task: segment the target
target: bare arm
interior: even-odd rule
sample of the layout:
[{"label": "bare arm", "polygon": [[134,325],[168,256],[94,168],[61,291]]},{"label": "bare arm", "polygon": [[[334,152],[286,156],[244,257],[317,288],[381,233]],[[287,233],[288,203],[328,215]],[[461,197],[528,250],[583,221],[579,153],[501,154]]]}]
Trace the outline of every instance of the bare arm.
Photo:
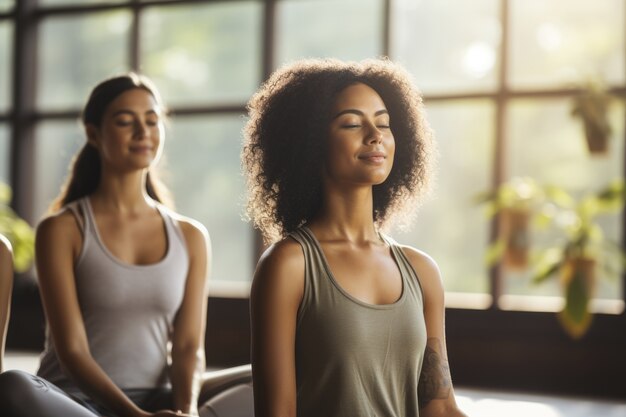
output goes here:
[{"label": "bare arm", "polygon": [[[81,246],[81,237],[73,215],[67,211],[56,216],[45,219],[37,228],[36,243],[36,263],[42,300],[51,333],[59,359],[67,373],[83,391],[97,402],[105,405],[120,416],[143,417],[152,415],[138,408],[113,382],[92,357],[89,348],[83,320],[78,302],[73,269],[74,262]],[[168,415],[167,411],[158,415]]]},{"label": "bare arm", "polygon": [[0,372],[4,372],[3,363],[3,359],[7,332],[10,315],[10,310],[13,280],[13,272],[12,253],[10,243],[4,236],[0,235]]},{"label": "bare arm", "polygon": [[418,391],[420,411],[420,416],[429,417],[462,417],[466,416],[458,407],[455,400],[447,356],[445,340],[445,318],[444,291],[440,273],[436,264],[430,257],[416,250],[405,247],[404,250],[420,280],[424,295],[424,312],[427,334],[427,344],[425,349],[423,363],[418,386]]},{"label": "bare arm", "polygon": [[253,281],[251,295],[252,355],[253,380],[255,408],[255,417],[296,417],[295,340],[297,311],[302,298],[304,285],[304,258],[300,246],[293,240],[287,239],[268,249],[259,262]]},{"label": "bare arm", "polygon": [[180,221],[181,227],[185,236],[189,252],[190,264],[185,288],[183,301],[175,319],[172,341],[172,364],[170,372],[173,390],[174,408],[187,413],[197,414],[197,399],[199,391],[199,382],[205,366],[203,344],[204,340],[207,305],[207,284],[208,280],[211,248],[208,234],[203,226],[194,222]]}]

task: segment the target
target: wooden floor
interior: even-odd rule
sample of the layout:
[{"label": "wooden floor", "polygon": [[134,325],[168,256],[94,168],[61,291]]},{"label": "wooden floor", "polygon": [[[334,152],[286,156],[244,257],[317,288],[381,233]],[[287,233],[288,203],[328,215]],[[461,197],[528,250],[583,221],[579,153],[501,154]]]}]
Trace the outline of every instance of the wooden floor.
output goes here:
[{"label": "wooden floor", "polygon": [[[455,387],[458,406],[470,417],[626,417],[626,398],[622,401],[611,401],[581,398],[573,398],[524,393],[517,393],[480,390],[463,387]],[[24,352],[8,351],[5,356],[5,369],[18,369],[33,373],[37,371],[38,355],[31,352]]]},{"label": "wooden floor", "polygon": [[594,399],[574,398],[522,393],[499,392],[479,390],[461,387],[455,388],[457,401],[462,410],[470,417],[626,417],[626,401],[610,401]]}]

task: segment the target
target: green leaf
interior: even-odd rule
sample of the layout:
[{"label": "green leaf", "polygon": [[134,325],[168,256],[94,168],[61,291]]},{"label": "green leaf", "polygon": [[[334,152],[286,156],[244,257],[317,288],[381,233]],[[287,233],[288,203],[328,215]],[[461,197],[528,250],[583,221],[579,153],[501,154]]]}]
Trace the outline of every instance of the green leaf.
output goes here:
[{"label": "green leaf", "polygon": [[11,200],[12,194],[10,187],[6,184],[2,182],[0,182],[0,204],[8,205]]},{"label": "green leaf", "polygon": [[582,270],[574,270],[573,275],[565,289],[565,304],[564,308],[558,315],[562,325],[571,337],[576,338],[582,337],[588,329],[591,323],[591,314],[588,307],[590,297],[589,290],[586,282],[587,278]]},{"label": "green leaf", "polygon": [[496,264],[503,256],[506,249],[507,245],[506,241],[501,238],[489,246],[485,254],[484,260],[486,265],[490,267]]},{"label": "green leaf", "polygon": [[564,310],[565,314],[575,323],[582,323],[588,313],[589,296],[586,283],[585,273],[579,270],[574,270],[572,278],[566,287],[565,296],[566,302]]}]

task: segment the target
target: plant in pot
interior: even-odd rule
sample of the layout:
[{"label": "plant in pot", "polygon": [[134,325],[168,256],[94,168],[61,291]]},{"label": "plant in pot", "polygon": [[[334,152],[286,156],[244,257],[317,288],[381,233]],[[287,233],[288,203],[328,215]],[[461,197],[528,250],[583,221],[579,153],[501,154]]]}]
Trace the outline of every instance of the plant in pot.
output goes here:
[{"label": "plant in pot", "polygon": [[14,257],[14,268],[16,272],[24,272],[30,267],[34,256],[34,232],[31,226],[14,212],[9,205],[11,198],[11,190],[9,186],[0,181],[0,234],[4,234],[11,243]]},{"label": "plant in pot", "polygon": [[619,277],[625,265],[626,256],[622,247],[606,237],[597,221],[598,216],[618,212],[622,209],[625,198],[625,190],[624,181],[618,179],[599,192],[586,195],[572,205],[561,207],[559,215],[555,217],[555,224],[563,231],[564,239],[560,244],[542,250],[535,268],[533,281],[538,284],[554,277],[558,279],[562,289],[565,303],[563,308],[558,314],[559,321],[568,334],[574,338],[581,338],[591,325],[592,315],[589,309],[589,304],[594,294],[597,281],[600,277]]},{"label": "plant in pot", "polygon": [[528,268],[531,244],[531,226],[542,228],[548,225],[554,212],[554,202],[565,204],[569,203],[569,196],[556,187],[548,187],[539,185],[534,179],[527,177],[516,177],[503,183],[493,191],[477,195],[476,202],[487,205],[487,215],[491,217],[497,214],[499,218],[498,237],[489,247],[486,254],[486,263],[491,266],[500,260],[504,267],[511,270],[524,270]]},{"label": "plant in pot", "polygon": [[583,121],[584,132],[589,152],[593,155],[603,155],[607,153],[608,149],[608,144],[612,131],[611,125],[609,119],[609,108],[614,98],[600,82],[596,81],[589,81],[574,98],[571,109],[571,115],[578,117]]}]

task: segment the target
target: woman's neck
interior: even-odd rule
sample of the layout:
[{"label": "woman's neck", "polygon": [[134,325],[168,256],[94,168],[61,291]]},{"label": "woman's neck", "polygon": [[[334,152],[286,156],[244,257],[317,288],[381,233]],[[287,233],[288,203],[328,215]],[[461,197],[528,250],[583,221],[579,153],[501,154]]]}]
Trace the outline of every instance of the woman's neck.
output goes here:
[{"label": "woman's neck", "polygon": [[93,203],[108,211],[110,210],[122,213],[136,213],[153,207],[150,197],[146,193],[146,187],[147,171],[141,171],[128,174],[119,175],[103,174],[100,183],[98,187],[91,197]]},{"label": "woman's neck", "polygon": [[323,204],[318,214],[308,225],[320,239],[340,239],[356,243],[378,241],[379,238],[373,215],[373,196],[371,187],[354,188],[348,191],[332,189],[327,187],[325,191]]}]

